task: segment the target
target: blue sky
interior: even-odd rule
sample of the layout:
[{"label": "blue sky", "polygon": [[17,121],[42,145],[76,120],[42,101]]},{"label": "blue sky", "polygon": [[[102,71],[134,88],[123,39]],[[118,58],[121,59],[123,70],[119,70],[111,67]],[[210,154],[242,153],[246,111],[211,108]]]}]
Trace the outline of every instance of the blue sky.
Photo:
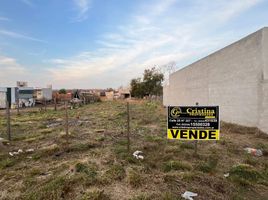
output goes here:
[{"label": "blue sky", "polygon": [[45,0],[0,0],[0,86],[15,85],[16,80],[28,81],[30,85],[43,87],[50,83],[55,88],[101,88],[125,86],[129,84],[130,79],[142,75],[144,69],[156,66],[160,67],[172,62],[176,62],[176,69],[179,69],[263,27],[268,25],[268,0],[234,0],[230,1],[224,0]]}]

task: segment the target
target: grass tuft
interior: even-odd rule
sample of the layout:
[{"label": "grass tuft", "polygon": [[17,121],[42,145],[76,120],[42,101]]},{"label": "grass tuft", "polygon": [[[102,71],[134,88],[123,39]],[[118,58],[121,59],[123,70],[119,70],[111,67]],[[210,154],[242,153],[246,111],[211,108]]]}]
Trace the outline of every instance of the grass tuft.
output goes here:
[{"label": "grass tuft", "polygon": [[81,200],[107,200],[111,199],[104,193],[104,190],[96,189],[92,189],[94,190],[88,191],[83,195],[83,196]]},{"label": "grass tuft", "polygon": [[150,195],[145,194],[140,194],[136,196],[135,196],[129,200],[151,200],[152,198],[148,196]]},{"label": "grass tuft", "polygon": [[97,172],[95,167],[94,166],[90,166],[82,163],[77,163],[75,166],[75,168],[76,172],[80,173],[84,173],[85,174],[89,177],[93,179],[95,179],[97,175]]},{"label": "grass tuft", "polygon": [[165,163],[164,162],[163,170],[164,172],[168,172],[172,170],[184,170],[188,171],[192,170],[192,168],[191,164],[186,162],[180,161],[176,161],[170,160],[172,161],[169,161]]},{"label": "grass tuft", "polygon": [[142,184],[143,180],[143,179],[140,173],[139,173],[133,169],[129,169],[131,170],[128,170],[127,175],[127,179],[128,185],[129,183],[132,187],[136,188],[140,186]]},{"label": "grass tuft", "polygon": [[7,158],[0,161],[0,169],[3,169],[14,166],[15,164],[15,160],[13,159]]},{"label": "grass tuft", "polygon": [[244,186],[250,185],[251,183],[255,183],[259,180],[263,178],[261,174],[251,166],[246,164],[238,164],[240,165],[233,166],[230,171],[230,179],[234,182],[238,183]]},{"label": "grass tuft", "polygon": [[122,165],[116,164],[112,166],[102,175],[101,180],[102,183],[110,183],[117,180],[122,180],[125,176],[125,171]]},{"label": "grass tuft", "polygon": [[197,169],[205,173],[210,173],[215,171],[218,164],[218,157],[215,155],[210,155],[207,162],[202,162],[197,165]]}]

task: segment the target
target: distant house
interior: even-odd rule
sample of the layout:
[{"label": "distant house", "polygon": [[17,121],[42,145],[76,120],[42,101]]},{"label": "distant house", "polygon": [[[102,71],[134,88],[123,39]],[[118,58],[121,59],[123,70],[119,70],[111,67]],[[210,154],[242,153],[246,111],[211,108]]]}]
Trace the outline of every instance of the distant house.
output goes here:
[{"label": "distant house", "polygon": [[126,99],[127,98],[131,98],[130,88],[128,88],[120,87],[118,90],[118,94],[119,98]]},{"label": "distant house", "polygon": [[107,100],[113,100],[114,98],[114,91],[106,91],[105,94]]},{"label": "distant house", "polygon": [[36,100],[39,101],[44,101],[42,100],[51,101],[52,99],[52,88],[37,88],[36,90],[35,88],[34,95]]},{"label": "distant house", "polygon": [[100,97],[95,94],[90,90],[81,90],[80,92],[80,96],[82,100],[84,100],[85,103],[91,103],[96,102],[100,100]]},{"label": "distant house", "polygon": [[34,88],[32,87],[20,87],[19,90],[19,107],[33,107],[35,105],[34,92]]},{"label": "distant house", "polygon": [[7,90],[7,99],[9,103],[9,106],[12,108],[16,108],[17,106],[19,95],[19,91],[18,87],[8,87]]},{"label": "distant house", "polygon": [[65,94],[59,94],[59,92],[57,91],[53,91],[52,98],[54,99],[55,97],[57,101],[70,101],[73,97],[72,92],[67,91],[67,93]]},{"label": "distant house", "polygon": [[33,95],[34,89],[29,87],[2,87],[0,90],[0,108],[6,108],[6,100],[8,103],[10,108],[16,108],[18,104],[19,106],[20,107],[31,107],[35,105],[35,101],[33,97]]},{"label": "distant house", "polygon": [[0,108],[6,108],[6,101],[8,102],[9,106],[9,107],[14,108],[17,106],[18,96],[18,88],[16,87],[1,87],[0,92],[0,99],[1,103]]}]

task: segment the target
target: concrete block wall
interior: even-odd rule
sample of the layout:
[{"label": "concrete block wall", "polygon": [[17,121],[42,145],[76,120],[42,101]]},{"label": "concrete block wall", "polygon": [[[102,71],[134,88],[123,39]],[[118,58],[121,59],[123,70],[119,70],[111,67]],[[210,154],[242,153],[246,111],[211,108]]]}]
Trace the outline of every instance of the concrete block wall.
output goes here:
[{"label": "concrete block wall", "polygon": [[261,98],[259,111],[260,115],[259,118],[259,122],[258,127],[262,130],[267,132],[268,134],[268,28],[264,28],[262,34],[263,34],[262,39],[262,47],[263,71],[261,82]]},{"label": "concrete block wall", "polygon": [[268,58],[268,28],[264,28],[200,60],[170,75],[169,85],[164,88],[164,97],[163,99],[164,105],[193,105],[197,102],[201,105],[219,105],[221,119],[225,121],[248,126],[255,126],[268,133],[268,128],[266,124],[268,121],[268,104],[267,84],[266,82],[268,74],[267,64]]}]

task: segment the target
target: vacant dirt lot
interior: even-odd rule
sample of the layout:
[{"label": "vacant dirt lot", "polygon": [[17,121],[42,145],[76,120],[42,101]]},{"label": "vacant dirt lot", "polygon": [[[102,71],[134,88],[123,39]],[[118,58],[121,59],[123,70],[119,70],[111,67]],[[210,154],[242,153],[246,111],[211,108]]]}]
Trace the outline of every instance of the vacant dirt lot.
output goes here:
[{"label": "vacant dirt lot", "polygon": [[[194,155],[194,146],[193,142],[171,141],[166,139],[166,122],[165,109],[159,104],[154,102],[140,101],[130,102],[131,136],[131,152],[127,153],[126,132],[126,102],[115,101],[113,102],[102,102],[83,106],[77,109],[69,110],[69,126],[70,136],[66,137],[64,129],[64,110],[54,111],[51,107],[45,112],[40,112],[36,109],[26,110],[17,116],[14,110],[11,119],[12,140],[8,145],[4,140],[0,153],[0,199],[121,199],[141,200],[154,199],[172,200],[181,199],[181,194],[188,190],[199,194],[194,200],[223,199],[267,199],[268,195],[268,138],[253,128],[248,128],[222,123],[221,130],[221,139],[217,142],[204,141],[198,143],[198,155]],[[0,111],[0,137],[6,138],[6,120],[4,116],[4,111]],[[245,146],[262,149],[264,156],[258,157],[247,154],[244,150]],[[131,154],[137,150],[141,150],[144,154],[144,160],[137,160]],[[12,156],[8,152],[18,152],[19,148],[24,151]],[[230,177],[225,176],[228,172]]]}]

